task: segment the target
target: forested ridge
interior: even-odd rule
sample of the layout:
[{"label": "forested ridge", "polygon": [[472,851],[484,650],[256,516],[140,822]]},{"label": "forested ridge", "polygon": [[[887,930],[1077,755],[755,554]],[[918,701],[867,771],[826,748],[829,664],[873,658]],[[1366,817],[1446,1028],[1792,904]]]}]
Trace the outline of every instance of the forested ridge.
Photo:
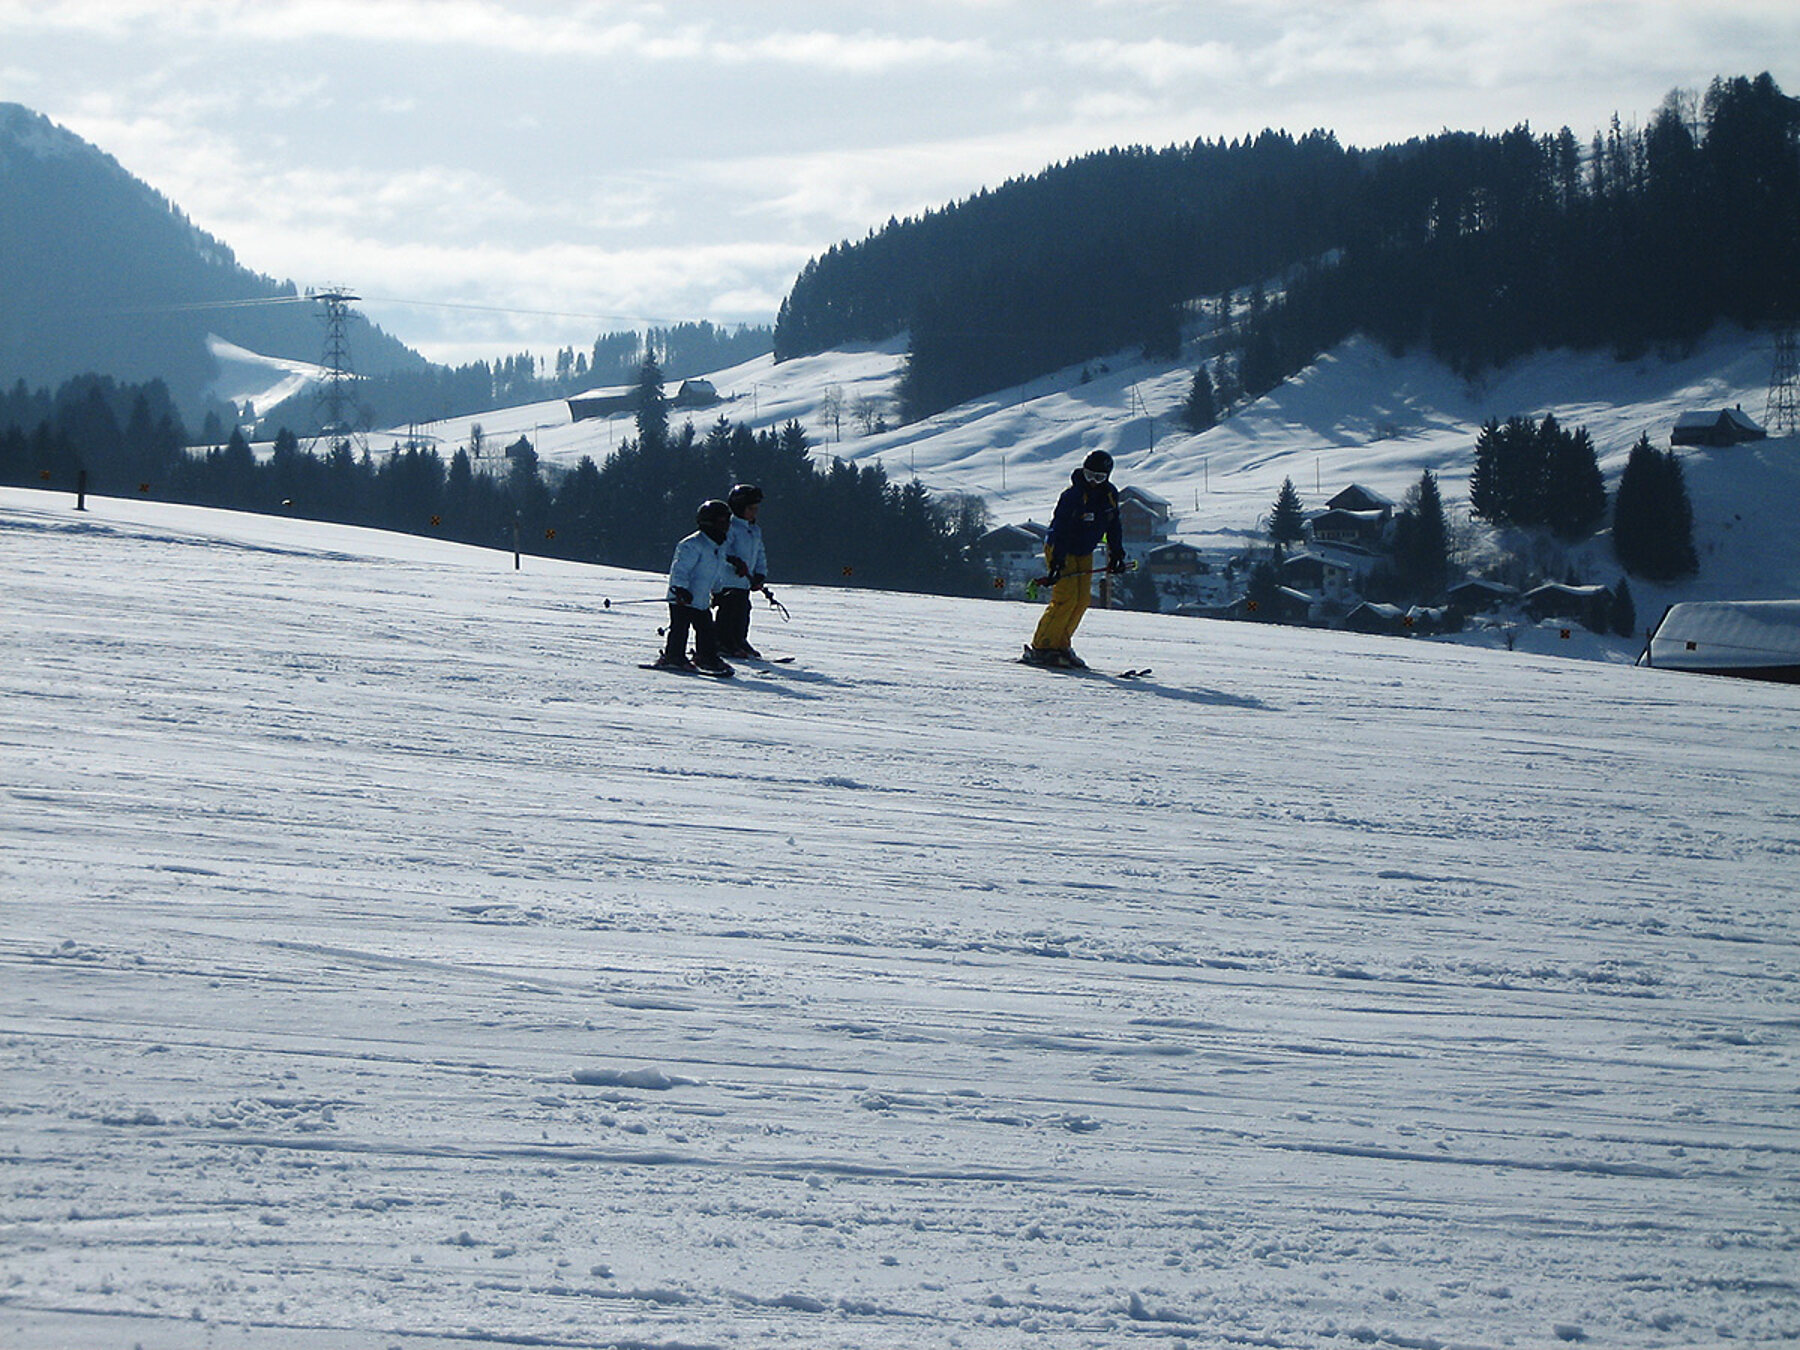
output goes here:
[{"label": "forested ridge", "polygon": [[1629,356],[1659,344],[1687,344],[1720,319],[1760,325],[1800,315],[1800,106],[1766,75],[1716,79],[1703,94],[1672,93],[1642,127],[1618,120],[1583,140],[1568,128],[1537,135],[1524,123],[1500,134],[1449,131],[1370,151],[1342,146],[1330,132],[1266,132],[1245,141],[1107,150],[837,245],[805,267],[782,306],[774,335],[777,359],[911,332],[903,411],[912,419],[1064,366],[1132,347],[1172,358],[1188,312],[1209,300],[1230,322],[1230,381],[1251,396],[1269,389],[1348,333],[1361,329],[1396,349],[1421,348],[1470,373],[1541,347],[1607,348]]}]

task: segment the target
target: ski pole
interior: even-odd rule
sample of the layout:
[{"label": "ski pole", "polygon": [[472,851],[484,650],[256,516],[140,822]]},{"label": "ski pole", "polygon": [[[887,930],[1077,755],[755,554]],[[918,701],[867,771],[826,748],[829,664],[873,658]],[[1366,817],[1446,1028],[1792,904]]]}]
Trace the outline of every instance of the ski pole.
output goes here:
[{"label": "ski pole", "polygon": [[791,622],[791,616],[786,607],[779,602],[773,593],[765,586],[762,590],[770,606],[779,612],[785,622]]},{"label": "ski pole", "polygon": [[[1111,572],[1111,568],[1096,568],[1091,567],[1074,571],[1067,571],[1054,578],[1048,574],[1035,579],[1035,584],[1039,586],[1052,585],[1059,580],[1070,577],[1087,577],[1099,574],[1107,574]],[[1126,561],[1123,571],[1136,571],[1137,565],[1135,560]]]}]

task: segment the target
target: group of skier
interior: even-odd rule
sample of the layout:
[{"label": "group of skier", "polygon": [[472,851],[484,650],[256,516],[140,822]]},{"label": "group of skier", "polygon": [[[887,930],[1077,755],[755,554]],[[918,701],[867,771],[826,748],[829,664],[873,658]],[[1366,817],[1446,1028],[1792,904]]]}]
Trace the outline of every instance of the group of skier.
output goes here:
[{"label": "group of skier", "polygon": [[[697,531],[678,543],[670,571],[668,598],[670,619],[663,652],[654,664],[658,668],[728,677],[734,670],[725,658],[758,660],[760,653],[749,643],[752,592],[765,589],[768,564],[758,517],[764,494],[759,486],[738,483],[722,500],[706,500],[696,512]],[[687,649],[690,632],[695,645],[691,657]]]},{"label": "group of skier", "polygon": [[[735,673],[726,658],[760,660],[760,653],[748,642],[752,593],[766,588],[768,564],[758,517],[764,492],[753,484],[737,484],[723,500],[707,500],[696,511],[696,531],[677,544],[669,577],[670,620],[663,652],[653,664],[654,668],[724,677]],[[1051,598],[1021,659],[1025,663],[1058,668],[1086,669],[1086,664],[1072,649],[1073,636],[1090,603],[1096,553],[1103,542],[1107,550],[1106,572],[1125,571],[1118,493],[1110,480],[1114,459],[1098,449],[1087,456],[1058,501],[1045,540],[1046,579],[1052,586]]]}]

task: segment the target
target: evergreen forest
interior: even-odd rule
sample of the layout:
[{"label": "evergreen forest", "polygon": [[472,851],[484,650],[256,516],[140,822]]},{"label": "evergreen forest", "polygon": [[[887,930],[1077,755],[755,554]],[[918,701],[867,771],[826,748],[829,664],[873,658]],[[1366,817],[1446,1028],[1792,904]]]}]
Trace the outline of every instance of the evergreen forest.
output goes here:
[{"label": "evergreen forest", "polygon": [[172,397],[160,381],[138,386],[95,375],[70,380],[53,393],[19,384],[0,394],[0,484],[180,502],[376,527],[546,556],[658,571],[667,568],[676,541],[693,531],[696,506],[744,480],[762,485],[774,585],[783,582],[978,594],[988,579],[970,560],[970,545],[987,527],[986,509],[978,499],[929,495],[916,480],[896,485],[880,467],[817,461],[807,434],[797,422],[759,433],[721,418],[702,434],[691,423],[670,427],[657,366],[645,363],[637,432],[600,465],[587,458],[571,471],[548,475],[526,440],[506,448],[506,471],[489,473],[460,448],[447,464],[432,447],[410,447],[378,460],[344,440],[310,450],[285,427],[276,434],[272,454],[259,459],[239,428],[222,444],[195,455]]},{"label": "evergreen forest", "polygon": [[1644,127],[1614,121],[1585,141],[1568,128],[1539,135],[1523,124],[1501,134],[1448,132],[1375,150],[1347,149],[1329,132],[1266,131],[1249,140],[1098,152],[837,246],[807,264],[780,310],[774,337],[777,360],[910,332],[902,413],[912,420],[1060,368],[1129,348],[1172,358],[1187,326],[1208,318],[1221,329],[1228,387],[1248,398],[1265,392],[1356,329],[1400,350],[1423,349],[1469,374],[1543,347],[1612,348],[1621,356],[1684,347],[1722,319],[1755,326],[1800,317],[1800,106],[1767,75],[1716,79],[1703,94],[1671,93]]}]

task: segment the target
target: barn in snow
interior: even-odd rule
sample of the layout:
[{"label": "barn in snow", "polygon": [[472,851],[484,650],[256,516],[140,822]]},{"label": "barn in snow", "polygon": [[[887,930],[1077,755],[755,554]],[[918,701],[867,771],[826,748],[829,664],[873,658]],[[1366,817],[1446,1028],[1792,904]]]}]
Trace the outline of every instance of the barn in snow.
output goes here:
[{"label": "barn in snow", "polygon": [[1667,610],[1638,661],[1642,666],[1800,683],[1800,600],[1696,602],[1674,604]]}]

